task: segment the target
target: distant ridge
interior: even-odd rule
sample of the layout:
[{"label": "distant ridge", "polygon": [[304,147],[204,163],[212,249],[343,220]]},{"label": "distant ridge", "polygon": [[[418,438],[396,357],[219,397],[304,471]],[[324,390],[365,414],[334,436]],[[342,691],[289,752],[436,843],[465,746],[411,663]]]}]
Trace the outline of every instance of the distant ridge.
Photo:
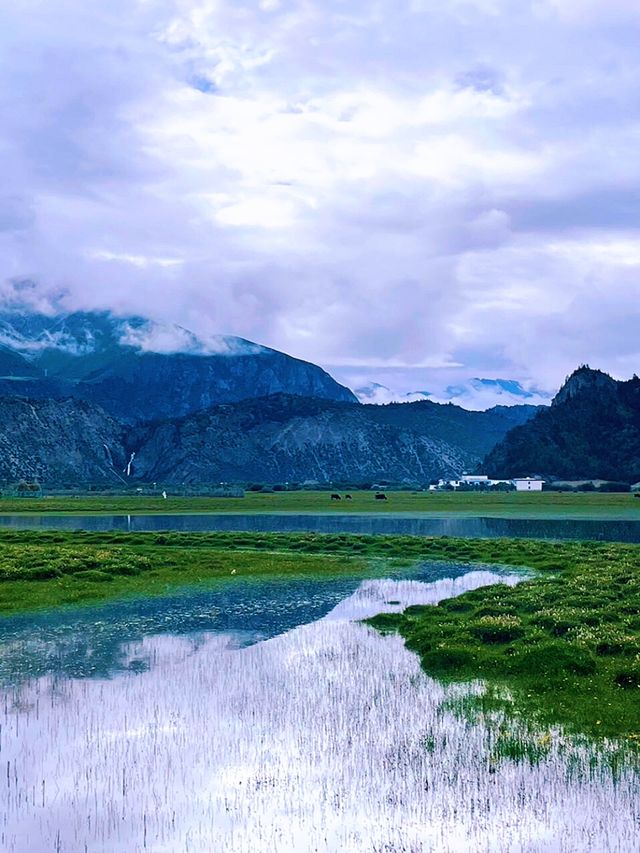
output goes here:
[{"label": "distant ridge", "polygon": [[452,477],[472,468],[515,426],[525,423],[537,410],[532,406],[497,406],[486,411],[468,411],[450,403],[443,405],[428,400],[384,405],[360,405],[353,394],[317,366],[240,338],[220,336],[202,338],[179,326],[158,324],[139,317],[122,318],[105,311],[52,316],[10,312],[0,315],[0,429],[0,480],[37,479],[49,484],[158,482],[202,484],[220,482],[388,481],[423,484],[440,477]]},{"label": "distant ridge", "polygon": [[399,392],[390,387],[379,382],[371,381],[355,388],[355,394],[361,402],[383,404],[391,402],[410,402],[425,399],[440,403],[450,402],[471,410],[482,411],[497,405],[549,405],[552,395],[533,385],[524,386],[521,382],[511,379],[474,377],[442,388],[436,388]]},{"label": "distant ridge", "polygon": [[143,426],[129,433],[129,449],[135,452],[135,476],[147,480],[166,480],[186,482],[259,480],[264,482],[305,481],[380,481],[427,483],[434,478],[455,476],[476,466],[485,453],[515,425],[523,422],[535,413],[535,407],[502,407],[484,412],[471,412],[455,406],[421,401],[416,403],[354,406],[345,403],[280,395],[221,406],[185,418]]}]

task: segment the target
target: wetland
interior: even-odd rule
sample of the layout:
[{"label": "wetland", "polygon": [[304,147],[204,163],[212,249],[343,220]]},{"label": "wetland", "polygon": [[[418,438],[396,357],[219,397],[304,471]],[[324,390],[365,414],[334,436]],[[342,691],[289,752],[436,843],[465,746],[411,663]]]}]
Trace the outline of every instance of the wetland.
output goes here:
[{"label": "wetland", "polygon": [[638,802],[640,547],[622,543],[303,533],[55,531],[0,530],[0,685],[3,713],[1,753],[8,766],[0,838],[6,850],[231,851],[491,851],[634,850]]}]

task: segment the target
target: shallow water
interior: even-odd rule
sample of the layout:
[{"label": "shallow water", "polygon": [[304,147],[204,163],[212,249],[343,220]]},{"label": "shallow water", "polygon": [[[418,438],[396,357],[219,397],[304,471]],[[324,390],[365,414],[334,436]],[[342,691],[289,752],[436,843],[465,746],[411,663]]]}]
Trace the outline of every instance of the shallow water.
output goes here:
[{"label": "shallow water", "polygon": [[[286,582],[259,589],[243,581],[215,593],[204,593],[104,608],[5,621],[2,653],[17,660],[29,643],[34,677],[8,684],[1,689],[0,759],[7,772],[0,785],[0,848],[11,853],[98,851],[273,853],[389,853],[428,852],[636,851],[637,779],[630,770],[613,776],[589,748],[556,736],[548,754],[537,765],[495,760],[496,730],[455,717],[442,702],[471,688],[445,687],[428,678],[398,637],[383,637],[355,619],[420,602],[431,603],[487,583],[518,580],[489,570],[461,574],[461,567],[426,563],[406,579],[331,581],[317,587]],[[93,670],[89,661],[102,654],[103,660]]]},{"label": "shallow water", "polygon": [[0,515],[0,527],[19,529],[43,529],[109,531],[183,531],[200,532],[223,531],[347,533],[428,536],[447,536],[469,538],[499,538],[508,537],[542,539],[614,541],[640,543],[640,520],[582,519],[559,518],[543,519],[450,516],[446,517],[413,516],[388,514],[263,514],[222,513],[218,514],[130,515],[44,515],[8,514]]}]

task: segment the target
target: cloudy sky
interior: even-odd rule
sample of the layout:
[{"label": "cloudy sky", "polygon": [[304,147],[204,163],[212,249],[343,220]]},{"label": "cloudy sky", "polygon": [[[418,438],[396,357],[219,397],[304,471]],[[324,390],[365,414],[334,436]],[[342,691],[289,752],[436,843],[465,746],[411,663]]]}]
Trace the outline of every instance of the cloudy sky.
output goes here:
[{"label": "cloudy sky", "polygon": [[581,361],[627,377],[640,367],[640,6],[633,0],[248,0],[15,0],[0,11],[0,276],[5,296],[20,281],[34,281],[33,303],[140,313],[209,333],[238,334],[321,364],[352,387],[376,380],[396,392],[435,391],[473,377],[518,379],[526,386],[552,390]]}]

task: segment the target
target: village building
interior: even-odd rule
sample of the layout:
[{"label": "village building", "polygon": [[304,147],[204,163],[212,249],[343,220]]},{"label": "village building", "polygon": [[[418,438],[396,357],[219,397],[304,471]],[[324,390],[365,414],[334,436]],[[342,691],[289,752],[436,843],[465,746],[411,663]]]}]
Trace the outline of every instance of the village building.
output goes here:
[{"label": "village building", "polygon": [[488,489],[500,485],[513,485],[513,481],[509,479],[492,479],[485,475],[479,474],[475,475],[463,474],[460,478],[448,480],[444,479],[440,479],[437,485],[430,485],[429,491],[452,489],[456,490],[460,488],[473,487],[480,489]]},{"label": "village building", "polygon": [[534,477],[524,477],[522,478],[514,478],[512,482],[515,486],[517,491],[522,492],[538,492],[542,491],[544,483],[542,479]]}]

